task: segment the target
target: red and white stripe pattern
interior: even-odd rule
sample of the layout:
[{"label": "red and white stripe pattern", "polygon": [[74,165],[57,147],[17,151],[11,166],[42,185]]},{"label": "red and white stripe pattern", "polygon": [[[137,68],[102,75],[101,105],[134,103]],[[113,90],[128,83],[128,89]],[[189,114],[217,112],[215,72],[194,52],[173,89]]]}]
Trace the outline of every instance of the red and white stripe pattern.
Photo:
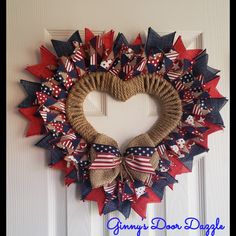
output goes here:
[{"label": "red and white stripe pattern", "polygon": [[169,59],[173,61],[175,61],[179,55],[180,54],[175,51],[171,50],[169,53],[165,53],[165,56]]},{"label": "red and white stripe pattern", "polygon": [[99,49],[103,47],[103,41],[102,37],[98,36],[97,37],[97,48]]},{"label": "red and white stripe pattern", "polygon": [[126,64],[123,68],[123,72],[126,74],[130,74],[133,70],[133,67],[132,66],[127,64],[127,66]]},{"label": "red and white stripe pattern", "polygon": [[146,65],[147,60],[146,59],[142,59],[142,60],[139,64],[136,70],[141,72],[142,71],[143,71]]},{"label": "red and white stripe pattern", "polygon": [[60,111],[64,113],[65,113],[65,103],[60,101],[58,102],[53,105],[52,104],[52,108],[56,108],[55,109]]},{"label": "red and white stripe pattern", "polygon": [[114,75],[118,75],[119,74],[119,70],[114,68],[111,68],[113,69],[109,70],[110,73]]},{"label": "red and white stripe pattern", "polygon": [[113,155],[115,154],[109,153],[97,153],[96,156],[95,160],[94,160],[89,168],[90,169],[94,170],[97,169],[112,169],[116,167],[121,164],[121,160],[120,157]]},{"label": "red and white stripe pattern", "polygon": [[113,183],[112,183],[108,185],[103,187],[105,192],[109,194],[113,194],[116,188],[117,183],[115,182]]},{"label": "red and white stripe pattern", "polygon": [[193,108],[192,113],[196,115],[202,115],[202,111],[200,105],[198,104],[194,104]]},{"label": "red and white stripe pattern", "polygon": [[180,91],[185,89],[185,87],[181,81],[176,81],[175,83],[175,87],[177,91]]},{"label": "red and white stripe pattern", "polygon": [[73,133],[69,133],[69,134],[62,136],[61,140],[65,140],[70,139],[72,140],[76,139],[76,135]]},{"label": "red and white stripe pattern", "polygon": [[130,155],[125,158],[125,163],[127,167],[131,169],[139,172],[151,174],[155,174],[155,171],[152,166],[150,162],[150,157],[146,156],[140,156]]},{"label": "red and white stripe pattern", "polygon": [[204,82],[204,77],[201,73],[201,75],[197,76],[197,80],[200,81],[201,84],[205,83]]},{"label": "red and white stripe pattern", "polygon": [[79,50],[81,49],[77,50],[75,54],[74,54],[72,58],[73,62],[75,62],[83,60],[84,55],[83,54],[81,50]]},{"label": "red and white stripe pattern", "polygon": [[65,140],[60,143],[65,147],[71,149],[73,149],[74,148],[71,140],[69,139]]},{"label": "red and white stripe pattern", "polygon": [[90,64],[91,66],[95,66],[97,64],[96,60],[97,61],[96,53],[93,53],[90,57]]},{"label": "red and white stripe pattern", "polygon": [[149,174],[147,179],[145,180],[144,184],[147,186],[152,186],[153,182],[153,175],[151,174]]},{"label": "red and white stripe pattern", "polygon": [[71,72],[74,68],[73,63],[67,58],[64,65],[67,72]]},{"label": "red and white stripe pattern", "polygon": [[43,119],[44,122],[47,122],[47,116],[48,112],[42,110],[38,112],[40,113],[40,114]]},{"label": "red and white stripe pattern", "polygon": [[182,75],[182,72],[179,72],[169,71],[167,74],[170,80],[174,80],[178,78]]},{"label": "red and white stripe pattern", "polygon": [[161,156],[165,153],[166,149],[166,146],[163,144],[159,145],[156,147],[157,153],[158,151],[159,156]]}]

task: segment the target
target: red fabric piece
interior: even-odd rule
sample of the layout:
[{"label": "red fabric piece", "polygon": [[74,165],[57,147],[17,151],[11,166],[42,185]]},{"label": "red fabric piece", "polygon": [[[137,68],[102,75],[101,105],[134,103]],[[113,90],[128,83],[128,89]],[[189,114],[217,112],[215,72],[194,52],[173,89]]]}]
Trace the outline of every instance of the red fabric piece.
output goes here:
[{"label": "red fabric piece", "polygon": [[218,76],[216,77],[215,78],[204,85],[202,86],[204,86],[204,90],[205,90],[209,93],[211,98],[221,98],[223,97],[219,92],[216,87],[217,87],[218,81],[219,83],[220,77]]},{"label": "red fabric piece", "polygon": [[38,109],[38,106],[34,106],[32,107],[24,108],[20,108],[18,109],[21,114],[29,121],[29,123],[26,134],[26,137],[36,135],[43,134],[44,132],[44,128],[43,123],[44,125],[43,119],[40,117],[36,117],[35,114]]},{"label": "red fabric piece", "polygon": [[161,199],[158,197],[156,195],[151,189],[152,188],[146,187],[146,192],[148,193],[148,197],[143,196],[138,199],[137,200],[134,204],[134,201],[131,206],[133,210],[143,218],[146,218],[146,214],[147,206],[148,203],[157,203],[161,202]]},{"label": "red fabric piece", "polygon": [[67,162],[64,160],[62,160],[60,161],[55,164],[50,166],[51,168],[56,169],[62,170],[62,171],[66,173],[68,168],[67,167]]},{"label": "red fabric piece", "polygon": [[133,41],[132,45],[142,45],[142,39],[140,34],[138,34],[138,35],[134,41]]},{"label": "red fabric piece", "polygon": [[85,200],[94,201],[96,201],[97,202],[99,214],[102,215],[103,210],[104,206],[105,198],[105,193],[102,187],[98,187],[100,188],[91,189],[93,190],[85,197]]},{"label": "red fabric piece", "polygon": [[208,135],[210,135],[212,133],[216,132],[220,130],[223,130],[223,127],[219,126],[215,124],[213,124],[209,122],[205,121],[205,125],[203,125],[209,128],[206,132],[204,132],[202,139],[204,140],[197,142],[196,143],[202,146],[207,149],[208,149]]},{"label": "red fabric piece", "polygon": [[85,28],[85,44],[88,44],[90,40],[94,37],[95,37],[95,36],[91,30],[87,28]]},{"label": "red fabric piece", "polygon": [[[170,174],[174,179],[176,176],[177,175],[181,175],[179,174],[188,173],[192,171],[188,169],[178,158],[179,157],[169,157],[170,160],[173,164],[168,172],[168,174]],[[172,191],[173,189],[173,185],[175,184],[171,184],[167,185],[169,186]]]},{"label": "red fabric piece", "polygon": [[110,51],[111,50],[113,46],[113,42],[114,32],[115,31],[111,30],[110,31],[102,35],[101,38],[103,42],[105,49],[106,50]]},{"label": "red fabric piece", "polygon": [[64,182],[66,186],[68,186],[73,183],[75,182],[75,180],[70,178],[65,177]]},{"label": "red fabric piece", "polygon": [[174,45],[173,45],[175,52],[176,50],[179,54],[179,57],[177,58],[182,59],[186,59],[191,61],[203,50],[199,49],[194,49],[186,50],[186,48],[183,43],[181,36],[179,36],[176,41]]},{"label": "red fabric piece", "polygon": [[170,160],[173,164],[168,172],[171,176],[175,177],[175,176],[180,174],[187,173],[191,172],[192,171],[188,169],[178,158],[174,157],[169,157]]},{"label": "red fabric piece", "polygon": [[56,56],[51,53],[46,47],[42,46],[41,45],[40,50],[41,60],[39,64],[31,65],[32,66],[27,66],[26,69],[28,71],[35,76],[39,78],[47,78],[53,76],[54,72],[50,69],[56,68],[57,64],[57,60]]}]

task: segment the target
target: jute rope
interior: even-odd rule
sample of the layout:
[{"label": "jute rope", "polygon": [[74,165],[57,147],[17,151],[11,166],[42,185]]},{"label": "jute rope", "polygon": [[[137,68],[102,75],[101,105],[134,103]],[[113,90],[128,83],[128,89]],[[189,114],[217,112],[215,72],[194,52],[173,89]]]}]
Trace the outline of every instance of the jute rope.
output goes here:
[{"label": "jute rope", "polygon": [[[95,90],[109,93],[118,100],[125,101],[131,97],[139,93],[146,93],[159,98],[162,108],[162,113],[160,117],[149,131],[136,137],[128,143],[127,147],[143,146],[154,147],[174,129],[175,129],[181,118],[182,112],[181,101],[176,90],[172,86],[172,85],[161,77],[149,74],[150,75],[139,76],[127,81],[123,81],[119,78],[108,73],[96,72],[97,73],[92,73],[82,78],[74,85],[69,94],[66,104],[66,111],[67,117],[73,128],[86,139],[87,142],[114,146],[118,148],[117,142],[113,139],[103,134],[98,133],[94,127],[86,120],[83,109],[83,103],[86,97],[90,92]],[[127,168],[122,161],[122,164],[112,169],[102,169],[90,170],[90,181],[93,188],[95,188],[108,185],[114,181],[119,174],[122,180],[128,178],[140,180],[143,182],[148,178],[149,174],[143,173]],[[150,162],[154,169],[156,169],[160,158],[156,151],[150,158]],[[96,157],[96,151],[92,148],[90,150],[90,159],[92,163]]]},{"label": "jute rope", "polygon": [[160,99],[162,109],[162,113],[159,119],[147,133],[152,141],[156,145],[174,129],[179,122],[182,115],[182,110],[181,101],[177,92],[170,83],[161,77],[156,75],[150,74],[135,77],[132,79],[127,81],[123,81],[117,77],[105,72],[95,72],[97,73],[92,73],[80,79],[73,87],[68,96],[66,104],[66,114],[69,121],[73,128],[80,134],[90,143],[94,141],[98,133],[94,127],[89,123],[85,117],[83,107],[83,103],[86,97],[90,92],[95,90],[109,93],[115,98],[121,101],[126,101],[131,97],[139,93],[144,93],[152,95]]}]

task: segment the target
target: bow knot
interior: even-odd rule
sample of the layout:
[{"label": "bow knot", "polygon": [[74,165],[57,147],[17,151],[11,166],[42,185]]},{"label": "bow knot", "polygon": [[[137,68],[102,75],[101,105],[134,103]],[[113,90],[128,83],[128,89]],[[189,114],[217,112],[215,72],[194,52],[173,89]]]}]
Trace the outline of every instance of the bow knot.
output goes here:
[{"label": "bow knot", "polygon": [[119,149],[114,146],[94,143],[92,146],[95,152],[95,157],[89,169],[95,171],[100,171],[102,170],[107,171],[112,169],[119,168],[119,173],[114,176],[114,180],[120,173],[121,178],[129,176],[130,179],[133,180],[133,178],[138,177],[143,174],[147,175],[151,175],[155,174],[155,169],[152,165],[150,160],[153,155],[156,151],[155,147],[131,147],[126,150],[123,155],[121,153]]}]

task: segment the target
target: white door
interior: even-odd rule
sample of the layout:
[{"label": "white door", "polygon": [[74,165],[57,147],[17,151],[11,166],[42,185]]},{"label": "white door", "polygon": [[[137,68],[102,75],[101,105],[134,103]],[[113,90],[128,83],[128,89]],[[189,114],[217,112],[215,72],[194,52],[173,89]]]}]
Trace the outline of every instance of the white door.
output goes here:
[{"label": "white door", "polygon": [[[158,216],[165,218],[168,223],[172,224],[180,222],[190,215],[197,218],[203,223],[213,224],[217,216],[226,227],[222,232],[216,232],[216,235],[229,235],[229,116],[229,105],[225,106],[221,112],[226,128],[222,131],[213,134],[209,139],[210,152],[195,159],[192,173],[178,176],[179,183],[174,185],[174,192],[167,188],[162,204],[149,204],[148,209],[147,219],[143,221],[136,214],[132,213],[129,220],[125,220],[119,213],[113,213],[104,217],[98,216],[96,203],[80,202],[78,192],[74,184],[68,188],[64,186],[62,173],[47,167],[47,152],[33,145],[42,137],[23,137],[27,122],[23,117],[18,114],[16,107],[25,96],[19,84],[19,79],[35,80],[22,69],[27,65],[36,64],[38,60],[37,50],[42,43],[50,48],[50,39],[66,39],[76,30],[80,30],[83,37],[83,27],[89,27],[97,33],[113,28],[117,32],[123,32],[129,39],[133,39],[139,31],[145,36],[149,25],[161,34],[177,31],[176,35],[181,34],[186,46],[196,48],[206,48],[210,56],[209,65],[220,69],[221,80],[218,86],[219,90],[224,96],[229,97],[229,69],[228,18],[229,2],[220,0],[199,0],[161,1],[157,0],[141,1],[127,0],[113,1],[103,0],[97,1],[27,0],[8,0],[7,8],[7,133],[7,236],[14,236],[104,236],[113,235],[105,226],[107,220],[113,216],[118,216],[126,224],[142,224]],[[122,148],[128,140],[147,130],[159,116],[156,102],[147,95],[138,95],[125,102],[118,102],[108,95],[94,92],[86,99],[85,109],[88,120],[100,131],[116,139]],[[142,231],[141,235],[176,236],[204,236],[204,231],[150,231]],[[137,235],[137,231],[123,231],[118,235]]]}]

